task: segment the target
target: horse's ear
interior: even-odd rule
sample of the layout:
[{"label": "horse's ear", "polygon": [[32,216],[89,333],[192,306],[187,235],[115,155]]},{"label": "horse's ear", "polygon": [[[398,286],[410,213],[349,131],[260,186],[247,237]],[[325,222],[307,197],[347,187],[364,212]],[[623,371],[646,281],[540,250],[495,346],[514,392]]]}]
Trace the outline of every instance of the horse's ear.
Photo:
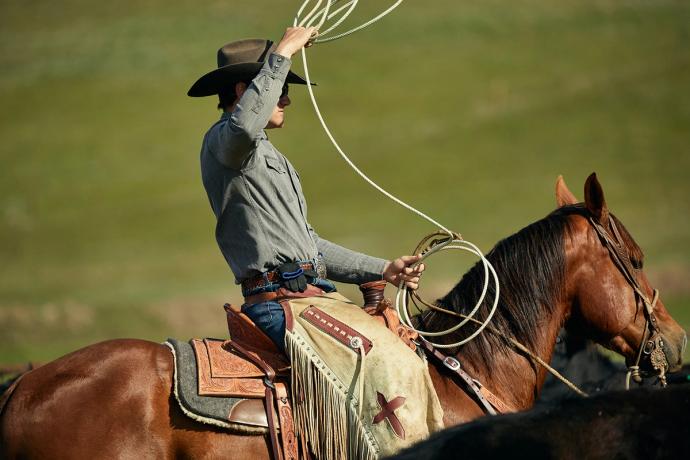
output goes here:
[{"label": "horse's ear", "polygon": [[556,186],[555,190],[556,194],[556,199],[558,207],[562,207],[568,205],[572,205],[578,203],[578,200],[568,188],[564,180],[562,175],[559,175],[556,182]]},{"label": "horse's ear", "polygon": [[605,200],[603,190],[597,178],[596,173],[592,173],[587,179],[585,185],[585,205],[598,222],[603,224],[608,221],[609,213]]}]

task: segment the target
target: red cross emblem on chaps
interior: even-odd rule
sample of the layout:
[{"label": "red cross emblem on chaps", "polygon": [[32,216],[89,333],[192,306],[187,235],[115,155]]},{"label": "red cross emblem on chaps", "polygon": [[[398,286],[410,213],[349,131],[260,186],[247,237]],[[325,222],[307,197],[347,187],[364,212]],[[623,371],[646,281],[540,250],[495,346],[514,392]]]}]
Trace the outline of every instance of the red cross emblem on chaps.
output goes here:
[{"label": "red cross emblem on chaps", "polygon": [[387,420],[395,435],[404,440],[405,438],[405,431],[400,421],[394,412],[405,403],[406,399],[405,397],[399,396],[388,402],[383,394],[377,391],[377,400],[378,404],[381,408],[381,410],[373,419],[373,424],[377,424],[385,420]]}]

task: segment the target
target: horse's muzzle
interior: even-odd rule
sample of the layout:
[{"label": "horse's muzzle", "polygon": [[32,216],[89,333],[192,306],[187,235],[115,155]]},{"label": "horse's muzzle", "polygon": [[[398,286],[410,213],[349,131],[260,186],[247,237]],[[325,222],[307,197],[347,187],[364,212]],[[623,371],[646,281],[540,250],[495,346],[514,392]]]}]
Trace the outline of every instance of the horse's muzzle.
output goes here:
[{"label": "horse's muzzle", "polygon": [[669,367],[667,372],[676,372],[680,370],[682,366],[684,353],[687,345],[687,334],[682,330],[677,334],[662,334],[663,340],[663,351],[666,357]]}]

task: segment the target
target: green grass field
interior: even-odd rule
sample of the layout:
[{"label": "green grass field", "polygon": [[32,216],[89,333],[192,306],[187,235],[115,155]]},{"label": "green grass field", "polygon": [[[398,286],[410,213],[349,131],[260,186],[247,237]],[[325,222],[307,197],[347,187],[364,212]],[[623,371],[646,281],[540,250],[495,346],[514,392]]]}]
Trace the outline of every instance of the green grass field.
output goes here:
[{"label": "green grass field", "polygon": [[[409,1],[374,27],[334,43],[316,46],[309,51],[310,68],[322,109],[334,133],[356,163],[384,187],[487,250],[498,240],[552,211],[554,179],[561,173],[580,198],[585,177],[596,170],[606,191],[608,203],[646,251],[646,270],[677,320],[690,327],[690,20],[690,3],[670,0],[519,0],[514,2],[449,0],[428,2]],[[203,133],[218,116],[215,99],[190,99],[184,94],[196,78],[215,66],[215,50],[226,41],[256,36],[279,39],[301,1],[207,2],[146,0],[96,3],[78,0],[20,2],[7,0],[0,7],[0,274],[0,363],[52,359],[73,349],[105,338],[138,337],[161,341],[167,337],[224,336],[223,302],[241,299],[213,238],[214,221],[200,180],[198,154]],[[310,220],[321,235],[352,248],[389,258],[408,252],[433,227],[378,195],[344,165],[320,128],[303,88],[292,88],[286,128],[270,136],[300,171],[310,206]],[[452,287],[471,260],[445,255],[433,261],[422,290],[431,298]],[[363,2],[353,24],[372,16],[390,2]]]}]

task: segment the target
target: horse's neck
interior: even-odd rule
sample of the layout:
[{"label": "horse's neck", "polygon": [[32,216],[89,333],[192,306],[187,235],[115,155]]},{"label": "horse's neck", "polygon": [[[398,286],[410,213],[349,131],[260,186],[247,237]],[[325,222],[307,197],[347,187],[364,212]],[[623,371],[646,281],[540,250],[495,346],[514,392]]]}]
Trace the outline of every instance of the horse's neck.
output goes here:
[{"label": "horse's neck", "polygon": [[[456,356],[466,371],[506,404],[517,410],[529,409],[535,402],[546,377],[547,371],[522,352],[514,351],[506,351],[492,356],[490,368],[486,366],[478,356],[464,355],[462,349]],[[431,374],[438,393],[446,412],[447,423],[454,424],[468,421],[483,414],[474,401],[464,395],[464,391],[455,383],[449,373],[436,371]],[[548,317],[544,317],[540,328],[544,332],[535,344],[535,349],[531,350],[546,362],[550,362],[555,346],[556,339],[568,307],[564,302]]]},{"label": "horse's neck", "polygon": [[[493,393],[514,408],[521,410],[529,408],[535,403],[545,379],[546,375],[546,370],[527,355],[511,348],[511,350],[499,353],[492,358],[492,366],[488,368],[479,360],[460,356],[465,366],[475,372],[478,380],[484,384]],[[553,315],[540,327],[544,332],[536,342],[534,349],[530,350],[546,362],[550,362],[554,351],[556,338],[560,329],[562,319],[562,315]]]},{"label": "horse's neck", "polygon": [[[569,265],[573,259],[573,235],[580,232],[572,227],[568,216],[551,215],[528,226],[499,243],[488,256],[501,280],[501,301],[490,325],[475,341],[460,348],[457,357],[471,375],[505,403],[516,409],[526,409],[534,404],[546,376],[546,370],[531,358],[491,332],[494,327],[512,337],[527,340],[526,346],[543,361],[550,362],[558,332],[572,309],[572,283],[568,282]],[[459,312],[473,304],[479,296],[478,283],[483,281],[481,266],[477,263],[452,291],[440,300],[441,306]],[[430,330],[441,331],[452,325],[448,317],[432,311],[424,319]],[[462,334],[454,334],[447,342],[460,338]],[[485,318],[489,302],[485,301]]]}]

